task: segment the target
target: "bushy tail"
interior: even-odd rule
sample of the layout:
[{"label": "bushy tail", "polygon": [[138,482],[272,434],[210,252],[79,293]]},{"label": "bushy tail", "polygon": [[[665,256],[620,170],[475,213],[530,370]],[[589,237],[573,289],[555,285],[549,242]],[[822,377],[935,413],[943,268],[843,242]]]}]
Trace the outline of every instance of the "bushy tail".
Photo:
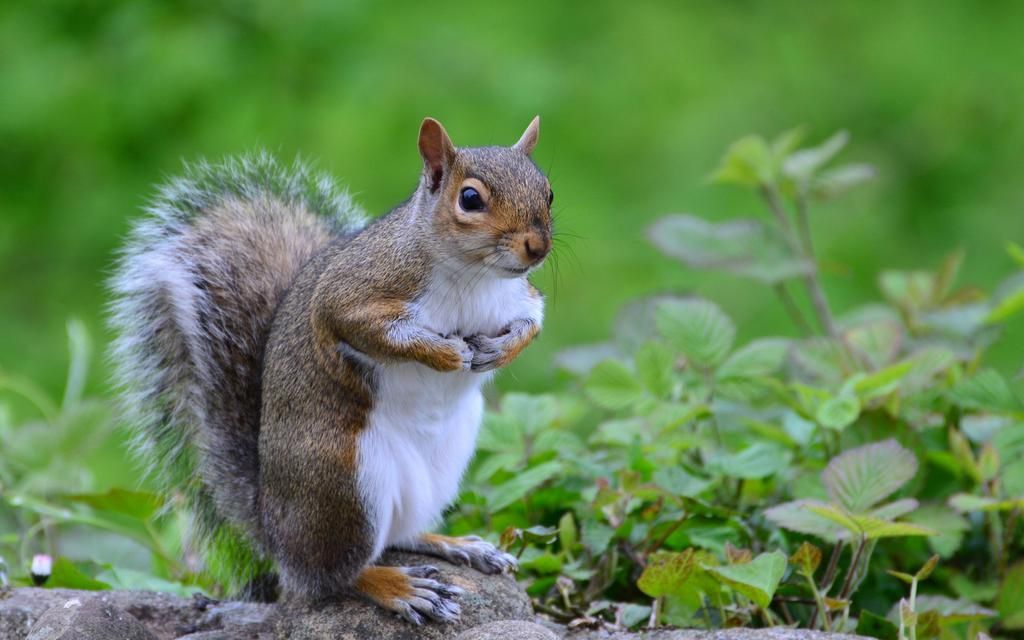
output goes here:
[{"label": "bushy tail", "polygon": [[129,424],[134,431],[137,452],[170,498],[183,498],[194,522],[193,541],[205,552],[206,570],[230,591],[237,591],[266,573],[270,564],[259,552],[258,481],[258,443],[262,357],[274,311],[304,263],[335,236],[357,230],[366,222],[362,212],[326,177],[314,175],[300,162],[286,169],[265,153],[212,165],[204,163],[189,167],[185,176],[166,185],[131,232],[111,283],[114,294],[111,317],[117,334],[112,353]]}]

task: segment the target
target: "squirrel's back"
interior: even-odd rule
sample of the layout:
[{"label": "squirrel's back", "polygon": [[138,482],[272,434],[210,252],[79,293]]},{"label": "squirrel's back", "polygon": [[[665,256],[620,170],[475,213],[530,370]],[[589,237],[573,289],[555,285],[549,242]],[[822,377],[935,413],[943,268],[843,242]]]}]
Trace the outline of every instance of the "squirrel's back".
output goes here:
[{"label": "squirrel's back", "polygon": [[[137,451],[165,491],[182,493],[193,515],[195,542],[210,549],[207,567],[218,579],[238,590],[270,566],[247,540],[259,539],[257,504],[261,361],[276,308],[303,265],[333,239],[363,227],[366,217],[328,178],[315,175],[301,163],[285,169],[264,153],[212,165],[203,163],[190,167],[184,177],[168,183],[147,210],[149,215],[134,225],[113,279],[112,323],[118,335],[112,353]],[[248,575],[236,575],[239,568],[247,568]]]}]

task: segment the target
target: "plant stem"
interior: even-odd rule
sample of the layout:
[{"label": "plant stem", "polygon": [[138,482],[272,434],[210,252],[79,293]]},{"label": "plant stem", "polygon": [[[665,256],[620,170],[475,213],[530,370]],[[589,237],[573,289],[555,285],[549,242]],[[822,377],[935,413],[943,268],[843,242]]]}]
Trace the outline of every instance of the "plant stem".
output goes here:
[{"label": "plant stem", "polygon": [[657,622],[658,620],[661,597],[654,599],[652,603],[651,612],[648,623],[648,628],[653,629],[657,627]]},{"label": "plant stem", "polygon": [[[804,275],[804,282],[822,330],[827,335],[834,338],[837,334],[833,318],[823,289],[820,282],[818,265],[813,253],[813,247],[810,243],[810,234],[805,205],[798,205],[798,219],[803,218],[802,226],[806,226],[806,239],[803,248],[794,236],[793,230],[778,193],[773,187],[764,185],[760,188],[762,194],[779,225],[785,239],[793,252],[807,260],[810,265],[810,272]],[[805,232],[801,231],[802,237]]]},{"label": "plant stem", "polygon": [[812,335],[813,329],[804,317],[803,314],[782,282],[774,284],[773,288],[780,300],[784,308],[798,328],[804,335]]},{"label": "plant stem", "polygon": [[[832,551],[826,571],[820,583],[814,589],[816,595],[820,589],[825,595],[830,590],[835,577],[844,543],[840,540],[835,543]],[[809,628],[814,629],[816,626],[818,612],[820,612],[824,615],[827,625],[828,616],[827,611],[821,602],[819,603],[814,610],[809,620]]]},{"label": "plant stem", "polygon": [[857,573],[862,554],[867,543],[867,539],[862,535],[859,540],[857,548],[851,559],[844,581],[842,588],[839,594],[839,598],[845,600],[849,598],[851,588],[853,584],[854,577]]},{"label": "plant stem", "polygon": [[827,633],[831,631],[828,612],[824,601],[824,597],[818,587],[814,582],[813,577],[805,574],[805,577],[813,593],[816,604],[816,608],[809,621],[809,627],[813,629],[816,625],[817,614],[820,610],[823,614],[822,616],[824,629]]},{"label": "plant stem", "polygon": [[[916,612],[916,596],[918,580],[915,575],[911,583],[910,608],[912,612]],[[910,626],[910,640],[916,640],[916,619]]]}]

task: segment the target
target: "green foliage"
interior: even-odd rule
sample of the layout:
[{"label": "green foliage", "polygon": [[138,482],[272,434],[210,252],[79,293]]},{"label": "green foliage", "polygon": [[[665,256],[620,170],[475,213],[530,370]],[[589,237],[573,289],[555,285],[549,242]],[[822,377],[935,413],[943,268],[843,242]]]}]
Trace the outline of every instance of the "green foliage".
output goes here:
[{"label": "green foliage", "polygon": [[[998,624],[985,606],[1007,601],[1000,615],[1013,622],[1017,569],[1006,569],[1024,543],[1017,521],[1022,507],[1024,431],[1020,384],[985,366],[984,356],[998,337],[1007,298],[955,286],[963,256],[955,253],[933,272],[886,272],[879,281],[883,300],[836,316],[827,302],[810,236],[808,208],[875,174],[859,164],[831,167],[849,137],[842,133],[802,150],[798,132],[787,132],[771,143],[751,136],[730,147],[714,179],[747,187],[763,199],[769,215],[764,220],[708,223],[691,216],[670,216],[653,224],[649,236],[656,247],[689,267],[721,271],[767,283],[791,306],[800,338],[760,337],[736,348],[737,325],[717,304],[704,298],[663,295],[632,302],[622,310],[610,342],[571,348],[556,360],[580,384],[544,397],[528,431],[522,415],[511,415],[507,397],[487,425],[501,425],[502,435],[485,428],[484,445],[467,498],[448,523],[454,533],[489,527],[515,532],[539,523],[561,531],[542,543],[521,543],[522,576],[541,609],[565,620],[596,615],[609,626],[622,625],[625,607],[650,605],[649,623],[712,627],[789,623],[896,638],[908,632],[925,638]],[[517,499],[494,511],[493,492],[523,478]],[[886,570],[913,583],[913,596],[901,607],[899,590]],[[791,302],[802,287],[819,329]],[[917,582],[928,578],[933,595],[917,596]],[[1006,587],[973,588],[980,578]],[[542,436],[556,447],[536,447]],[[605,603],[596,614],[590,607],[595,600]]]},{"label": "green foliage", "polygon": [[[544,394],[505,393],[486,415],[462,500],[446,521],[451,534],[486,533],[519,556],[522,580],[539,608],[559,620],[583,619],[606,626],[677,625],[709,627],[791,624],[889,637],[949,637],[982,629],[1011,630],[1022,627],[1021,565],[1014,561],[1024,550],[1024,394],[1020,383],[986,364],[1005,322],[1020,310],[1014,301],[1018,272],[992,294],[956,287],[963,256],[955,253],[934,271],[886,272],[879,278],[880,301],[836,315],[828,303],[810,233],[808,208],[873,174],[865,165],[832,165],[848,138],[840,133],[817,146],[800,149],[801,132],[789,131],[770,143],[752,136],[729,148],[715,180],[747,187],[765,202],[767,215],[753,225],[670,217],[651,228],[655,246],[686,265],[766,282],[792,314],[798,337],[775,336],[737,324],[717,303],[695,296],[660,295],[633,301],[622,308],[608,342],[570,348],[555,360],[572,377],[565,386]],[[5,390],[35,407],[41,421],[15,424],[0,411],[5,454],[0,460],[0,517],[21,535],[0,538],[15,584],[26,584],[30,554],[44,550],[57,557],[50,587],[65,580],[99,588],[216,589],[205,576],[180,563],[180,526],[151,494],[116,488],[133,485],[125,478],[91,479],[78,456],[98,439],[116,439],[106,404],[81,399],[86,349],[81,330],[71,328],[73,359],[65,400],[59,405],[23,379],[0,378]],[[124,564],[70,543],[82,531],[131,542],[140,555]],[[769,251],[745,234],[753,227],[777,244]]]}]

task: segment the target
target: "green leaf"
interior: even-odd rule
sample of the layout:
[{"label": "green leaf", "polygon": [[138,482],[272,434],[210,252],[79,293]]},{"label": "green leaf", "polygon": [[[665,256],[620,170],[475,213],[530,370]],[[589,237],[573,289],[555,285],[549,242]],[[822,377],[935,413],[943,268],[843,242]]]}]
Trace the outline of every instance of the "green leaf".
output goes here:
[{"label": "green leaf", "polygon": [[614,529],[600,522],[594,521],[585,521],[582,527],[581,541],[583,545],[589,552],[595,556],[602,554],[608,547],[615,533]]},{"label": "green leaf", "polygon": [[693,364],[704,369],[712,369],[721,363],[731,350],[735,334],[735,327],[731,319],[712,302],[702,299],[695,298],[686,300],[666,302],[657,308],[656,321],[658,330],[667,340]]},{"label": "green leaf", "polygon": [[856,396],[849,394],[842,394],[830,398],[821,404],[815,414],[815,420],[823,427],[840,432],[859,418],[861,408],[860,402]]},{"label": "green leaf", "polygon": [[1022,288],[1010,293],[998,301],[985,318],[985,323],[992,324],[1003,322],[1024,310],[1024,288]]},{"label": "green leaf", "polygon": [[951,558],[959,549],[965,533],[970,528],[966,519],[955,511],[943,505],[924,505],[908,517],[909,521],[936,531],[937,535],[929,537],[928,543],[932,550],[943,558]]},{"label": "green leaf", "polygon": [[1012,241],[1007,243],[1006,248],[1007,254],[1016,262],[1019,267],[1024,268],[1024,248]]},{"label": "green leaf", "polygon": [[87,505],[96,510],[122,514],[140,520],[147,520],[155,516],[162,506],[163,502],[159,496],[151,493],[114,488],[104,493],[96,494],[74,494],[66,496],[70,501]]},{"label": "green leaf", "polygon": [[528,469],[518,474],[502,484],[494,488],[487,501],[489,510],[498,511],[521,499],[528,493],[561,472],[563,468],[562,461],[552,460]]},{"label": "green leaf", "polygon": [[757,479],[769,477],[788,467],[792,459],[792,452],[775,445],[763,442],[758,442],[737,453],[725,454],[709,461],[709,465],[716,467],[725,475],[736,478],[749,479]]},{"label": "green leaf", "polygon": [[916,457],[894,440],[890,439],[882,442],[865,445],[845,452],[832,460],[822,474],[822,479],[832,499],[852,513],[865,512],[900,488],[916,475],[918,465]]},{"label": "green leaf", "polygon": [[204,591],[199,586],[182,584],[168,581],[148,573],[120,567],[110,567],[96,575],[96,580],[109,584],[110,588],[125,590],[140,590],[170,593],[185,598],[190,598],[195,594]]},{"label": "green leaf", "polygon": [[957,384],[949,393],[952,400],[963,407],[973,409],[1011,413],[1024,411],[1024,405],[1011,388],[1003,376],[993,369],[984,369],[973,376]]},{"label": "green leaf", "polygon": [[681,592],[687,581],[698,567],[694,551],[691,547],[682,552],[657,551],[648,558],[648,563],[637,582],[638,588],[650,597],[657,598],[672,594],[677,594]]},{"label": "green leaf", "polygon": [[767,338],[753,341],[742,347],[729,356],[717,371],[716,376],[719,380],[733,378],[757,378],[769,376],[777,372],[781,368],[785,361],[790,342],[786,339],[776,338]]},{"label": "green leaf", "polygon": [[839,131],[818,146],[801,150],[790,154],[783,166],[785,174],[800,183],[805,183],[821,168],[839,153],[849,141],[849,134],[845,131]]},{"label": "green leaf", "polygon": [[87,590],[93,591],[111,589],[111,584],[92,578],[79,566],[64,557],[58,557],[53,564],[51,574],[45,585],[48,588],[63,588]]},{"label": "green leaf", "polygon": [[1001,626],[1008,630],[1017,630],[1024,629],[1024,562],[1018,562],[1007,571],[1000,587],[999,595],[996,602],[996,607],[999,613]]},{"label": "green leaf", "polygon": [[558,399],[554,396],[549,394],[528,394],[511,392],[504,395],[501,404],[502,414],[513,419],[520,425],[526,434],[531,435],[547,429],[555,423],[559,415]]},{"label": "green leaf", "polygon": [[813,578],[815,572],[820,564],[822,557],[822,552],[820,548],[808,542],[803,542],[794,554],[789,558],[789,562],[795,565],[800,573],[805,576]]},{"label": "green leaf", "polygon": [[997,612],[981,607],[970,601],[953,599],[945,596],[933,595],[918,595],[915,608],[919,615],[929,612],[935,612],[940,616],[942,625],[956,624],[995,616]]},{"label": "green leaf", "polygon": [[876,170],[872,165],[864,163],[855,163],[839,166],[822,172],[813,180],[809,191],[813,197],[826,200],[839,196],[853,188],[870,181],[876,177]]},{"label": "green leaf", "polygon": [[605,360],[594,368],[584,387],[589,396],[598,404],[609,409],[620,409],[630,406],[644,397],[644,387],[629,369],[623,364],[615,360]]},{"label": "green leaf", "polygon": [[963,493],[959,493],[950,497],[948,501],[949,506],[962,513],[978,511],[986,512],[997,511],[1009,511],[1018,507],[1024,507],[1024,498],[1020,498],[1001,500],[995,498],[984,496],[977,496]]},{"label": "green leaf", "polygon": [[769,284],[773,284],[812,273],[813,263],[794,253],[779,230],[756,219],[736,219],[718,223],[710,222],[694,216],[677,214],[663,217],[654,222],[648,230],[648,238],[660,251],[692,268],[723,271]]},{"label": "green leaf", "polygon": [[839,525],[857,537],[863,537],[869,540],[890,537],[927,536],[934,535],[935,532],[929,529],[908,523],[886,521],[869,515],[850,514],[832,505],[820,505],[810,504],[805,507],[814,513]]},{"label": "green leaf", "polygon": [[770,553],[762,553],[748,563],[723,566],[704,566],[705,570],[731,588],[745,596],[762,608],[768,607],[788,564],[786,555],[778,550]]},{"label": "green leaf", "polygon": [[482,451],[493,452],[500,454],[521,454],[525,447],[523,437],[522,426],[511,416],[490,412],[486,412],[477,441],[477,448]]},{"label": "green leaf", "polygon": [[770,184],[774,178],[774,168],[773,155],[766,142],[761,136],[751,135],[740,139],[731,144],[712,176],[712,180],[716,182],[752,187],[764,184]]},{"label": "green leaf", "polygon": [[711,481],[691,475],[682,468],[677,466],[659,468],[653,475],[652,479],[655,484],[676,496],[697,497],[712,485]]},{"label": "green leaf", "polygon": [[656,397],[663,398],[671,393],[673,385],[673,371],[674,357],[671,351],[664,346],[653,342],[647,342],[636,352],[635,361],[637,375],[649,391]]},{"label": "green leaf", "polygon": [[571,553],[578,541],[578,532],[575,520],[571,511],[566,511],[560,519],[558,528],[559,532],[559,541],[563,550]]},{"label": "green leaf", "polygon": [[799,500],[780,504],[768,509],[764,513],[765,517],[779,526],[789,530],[816,536],[830,542],[834,542],[841,537],[842,529],[831,520],[820,516],[810,510],[809,506],[827,506],[823,502],[812,500]]}]

